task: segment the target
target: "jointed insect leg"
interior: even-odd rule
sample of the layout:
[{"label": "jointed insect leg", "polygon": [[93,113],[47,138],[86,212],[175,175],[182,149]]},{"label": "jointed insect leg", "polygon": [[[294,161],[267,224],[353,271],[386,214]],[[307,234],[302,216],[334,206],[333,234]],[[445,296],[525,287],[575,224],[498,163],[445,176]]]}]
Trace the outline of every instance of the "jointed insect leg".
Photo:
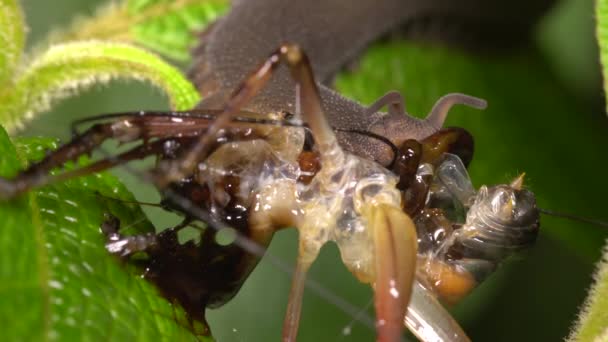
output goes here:
[{"label": "jointed insect leg", "polygon": [[333,131],[323,116],[319,94],[310,65],[307,59],[298,46],[285,44],[271,54],[269,58],[250,74],[235,91],[224,106],[222,113],[217,118],[207,129],[207,134],[201,136],[199,140],[183,157],[178,160],[160,165],[156,183],[161,187],[173,181],[181,179],[187,174],[191,173],[195,166],[209,154],[211,146],[221,132],[231,121],[234,116],[261,90],[271,77],[274,70],[283,62],[288,65],[300,91],[299,95],[302,100],[302,112],[304,116],[304,120],[309,126],[315,138],[318,150],[322,150],[324,146],[337,144]]},{"label": "jointed insect leg", "polygon": [[[32,164],[13,179],[9,180],[0,178],[0,198],[12,198],[29,190],[46,184],[107,169],[130,160],[139,159],[162,152],[162,142],[156,141],[148,144],[149,139],[167,136],[174,132],[179,124],[171,121],[171,116],[157,116],[144,119],[141,115],[133,113],[117,116],[114,121],[96,124],[91,127],[54,151],[50,152],[45,158]],[[139,139],[143,140],[143,144],[119,156],[109,157],[82,168],[62,173],[55,176],[51,175],[50,171],[61,166],[70,161],[75,161],[82,156],[90,154],[103,143],[110,139],[115,139],[122,143],[134,141]],[[193,135],[200,135],[201,127],[205,127],[209,120],[205,120],[205,124],[194,125],[199,131],[189,133]],[[188,131],[180,133],[188,136]]]},{"label": "jointed insect leg", "polygon": [[47,184],[52,176],[48,173],[54,168],[61,166],[67,162],[77,160],[81,155],[88,154],[105,140],[113,136],[112,128],[111,124],[100,124],[92,127],[83,134],[74,138],[68,143],[62,146],[48,155],[42,160],[31,165],[12,180],[0,179],[0,197],[5,198],[11,198],[25,192],[34,187]]},{"label": "jointed insect leg", "polygon": [[110,253],[118,255],[122,258],[127,257],[135,253],[142,252],[149,252],[159,248],[162,241],[171,240],[177,245],[177,233],[182,229],[189,226],[193,222],[191,218],[187,217],[179,225],[163,230],[160,234],[152,233],[128,236],[125,236],[120,233],[120,223],[118,219],[110,214],[106,214],[106,219],[102,224],[101,229],[107,240],[106,248]]},{"label": "jointed insect leg", "polygon": [[304,249],[301,242],[292,281],[292,285],[290,291],[287,309],[283,327],[283,341],[296,341],[301,312],[306,279],[307,274],[309,269],[317,255],[318,251],[310,253],[303,252]]}]

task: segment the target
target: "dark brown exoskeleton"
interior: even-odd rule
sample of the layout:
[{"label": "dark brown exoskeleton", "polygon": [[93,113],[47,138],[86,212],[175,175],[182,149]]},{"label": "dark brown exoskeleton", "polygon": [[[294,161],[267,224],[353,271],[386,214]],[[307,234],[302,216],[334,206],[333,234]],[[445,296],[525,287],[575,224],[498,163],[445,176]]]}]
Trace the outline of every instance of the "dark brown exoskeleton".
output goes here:
[{"label": "dark brown exoskeleton", "polygon": [[[125,257],[141,250],[149,255],[146,277],[156,283],[167,296],[183,305],[194,319],[204,319],[204,308],[220,306],[233,297],[262,256],[235,244],[225,246],[216,242],[214,229],[205,229],[200,243],[178,244],[176,233],[195,219],[204,221],[212,228],[232,227],[263,251],[277,230],[295,226],[300,233],[299,251],[283,332],[284,340],[296,340],[305,276],[324,242],[336,241],[345,264],[358,279],[374,286],[378,341],[399,341],[405,323],[421,340],[467,340],[466,336],[434,296],[456,300],[481,280],[479,264],[487,274],[506,254],[532,243],[539,224],[533,196],[521,188],[520,182],[489,192],[458,187],[469,179],[461,166],[455,174],[444,171],[460,161],[471,161],[473,146],[471,136],[462,129],[441,129],[450,106],[462,104],[481,109],[486,107],[483,100],[461,94],[450,94],[440,98],[424,121],[406,115],[402,96],[392,91],[367,108],[316,82],[326,82],[367,44],[410,16],[428,9],[423,4],[404,14],[402,1],[386,1],[351,7],[345,16],[333,16],[342,4],[334,1],[315,1],[317,12],[307,18],[314,24],[304,27],[290,25],[286,18],[296,17],[308,4],[268,0],[235,2],[229,15],[217,22],[203,35],[192,76],[204,99],[192,112],[136,113],[107,116],[108,122],[98,123],[11,180],[0,180],[0,195],[9,198],[46,183],[106,169],[131,160],[159,156],[150,178],[164,195],[163,206],[185,214],[184,224],[156,235],[122,237],[116,224],[109,222],[103,227],[109,238],[108,250]],[[50,176],[48,171],[95,149],[106,139],[143,142],[131,150],[60,175]],[[496,201],[502,199],[490,211],[476,210]],[[448,291],[455,280],[459,281],[457,294]],[[512,228],[524,228],[525,234],[510,234]],[[251,66],[262,61],[264,62],[251,72]],[[311,63],[304,52],[311,51]],[[378,111],[388,106],[388,114]]]}]

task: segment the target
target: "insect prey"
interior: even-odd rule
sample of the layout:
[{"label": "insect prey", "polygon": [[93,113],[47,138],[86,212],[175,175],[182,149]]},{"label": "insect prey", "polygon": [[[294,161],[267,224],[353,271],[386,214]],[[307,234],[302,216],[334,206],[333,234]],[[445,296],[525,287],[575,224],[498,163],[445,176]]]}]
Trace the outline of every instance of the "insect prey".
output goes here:
[{"label": "insect prey", "polygon": [[[421,121],[405,115],[402,97],[391,92],[370,107],[357,110],[374,113],[388,105],[390,114],[379,116],[368,128],[336,127],[322,99],[308,57],[298,45],[283,44],[247,76],[222,106],[211,110],[205,102],[195,110],[182,113],[128,113],[100,117],[108,120],[94,125],[11,180],[0,179],[0,195],[7,199],[44,184],[99,171],[147,156],[157,156],[157,163],[149,175],[163,196],[162,207],[184,214],[184,223],[155,235],[122,236],[118,221],[109,219],[102,228],[108,239],[107,250],[124,258],[141,251],[149,255],[145,275],[171,300],[180,303],[193,319],[204,320],[204,309],[218,307],[232,299],[262,257],[235,244],[221,245],[216,240],[216,229],[204,229],[200,243],[177,243],[177,232],[194,221],[205,221],[211,228],[232,227],[242,236],[265,249],[275,232],[289,226],[299,229],[299,250],[283,330],[284,341],[296,340],[307,272],[326,241],[337,243],[344,263],[357,279],[373,286],[378,341],[400,341],[404,325],[422,341],[467,341],[466,334],[438,301],[456,303],[494,270],[504,257],[532,245],[538,232],[539,218],[533,194],[523,188],[523,176],[507,184],[473,190],[465,165],[472,159],[473,139],[463,128],[440,128],[451,106],[459,103],[483,110],[486,101],[461,94],[449,94],[438,100],[427,118]],[[285,64],[296,85],[299,107],[294,112],[247,112],[248,105],[265,87],[281,64]],[[107,139],[140,143],[129,151],[101,159],[83,168],[51,176],[49,171],[94,150]]]}]

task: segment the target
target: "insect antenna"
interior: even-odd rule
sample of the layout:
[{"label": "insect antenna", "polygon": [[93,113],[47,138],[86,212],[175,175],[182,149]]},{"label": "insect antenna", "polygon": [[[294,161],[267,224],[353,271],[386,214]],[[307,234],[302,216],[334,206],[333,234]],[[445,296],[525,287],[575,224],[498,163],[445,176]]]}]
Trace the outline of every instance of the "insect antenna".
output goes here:
[{"label": "insect antenna", "polygon": [[[138,111],[114,113],[102,114],[89,117],[73,121],[71,125],[71,134],[78,135],[78,127],[85,124],[108,120],[115,120],[123,118],[129,118],[134,116],[141,117],[167,117],[179,119],[186,119],[184,118],[214,121],[222,111],[220,110],[200,110],[194,109],[186,111]],[[237,123],[243,123],[289,127],[307,127],[304,123],[299,120],[288,117],[284,119],[272,119],[251,117],[239,116],[232,117],[232,122]]]},{"label": "insect antenna", "polygon": [[572,214],[555,211],[548,209],[539,208],[538,210],[543,214],[556,217],[567,219],[576,222],[586,223],[589,224],[604,228],[608,228],[608,222],[606,221],[584,217]]},{"label": "insect antenna", "polygon": [[335,340],[343,340],[352,333],[353,324],[357,322],[357,318],[361,315],[365,315],[365,314],[372,306],[374,301],[373,297],[370,297],[370,298],[366,304],[360,309],[358,314],[346,324],[343,328],[339,338]]},{"label": "insect antenna", "polygon": [[96,196],[105,199],[122,203],[127,204],[136,204],[142,206],[148,206],[152,207],[163,208],[161,204],[159,203],[148,202],[136,200],[127,200],[113,197],[102,194],[98,192],[96,192]]}]

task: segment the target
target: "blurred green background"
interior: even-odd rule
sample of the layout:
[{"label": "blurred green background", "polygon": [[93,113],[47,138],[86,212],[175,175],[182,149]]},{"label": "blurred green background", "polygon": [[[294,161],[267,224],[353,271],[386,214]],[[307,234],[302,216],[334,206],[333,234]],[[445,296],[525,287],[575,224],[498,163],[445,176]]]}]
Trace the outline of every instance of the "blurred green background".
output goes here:
[{"label": "blurred green background", "polygon": [[[477,291],[453,310],[474,340],[502,340],[554,341],[564,337],[575,318],[590,283],[594,262],[598,260],[606,232],[600,228],[582,224],[564,223],[562,219],[543,218],[543,232],[536,247],[521,260],[512,261],[503,267]],[[585,0],[567,0],[561,2],[540,24],[536,40],[548,73],[553,73],[555,86],[575,105],[570,120],[586,127],[595,127],[585,143],[594,145],[593,152],[608,146],[608,126],[603,109],[601,83],[596,43],[594,39],[593,2]],[[579,138],[553,128],[551,113],[539,113],[547,125],[539,128],[536,140],[561,139],[553,151],[531,147],[524,160],[538,154],[551,153],[562,162],[571,164],[568,173],[553,167],[529,167],[524,162],[513,165],[491,178],[484,177],[483,181],[504,182],[519,171],[532,169],[532,189],[538,192],[540,205],[556,203],[543,197],[534,186],[545,181],[554,186],[563,206],[550,208],[608,220],[602,193],[608,188],[606,179],[602,178],[605,154],[577,158],[560,154],[559,146]],[[218,341],[256,341],[279,340],[282,322],[290,284],[289,276],[268,262],[262,262],[233,301],[222,308],[208,312],[210,325]],[[81,96],[61,102],[53,111],[42,116],[30,125],[23,134],[68,137],[68,125],[74,118],[115,111],[167,108],[166,100],[156,91],[137,83],[114,82],[110,86],[94,89]],[[339,310],[334,304],[307,291],[301,325],[301,340],[371,341],[375,331],[354,323],[349,334],[345,334],[353,318]],[[76,15],[91,15],[102,1],[93,0],[65,0],[45,1],[23,0],[30,31],[29,42],[32,46],[53,27],[67,24]],[[357,282],[341,265],[336,247],[330,246],[323,250],[311,273],[312,278],[358,307],[365,308],[373,295],[368,287]],[[295,258],[297,233],[292,229],[276,235],[269,252],[274,257],[291,263]],[[141,201],[159,201],[154,188],[137,186],[137,179],[125,171],[116,170]],[[153,223],[160,229],[176,223],[176,217],[145,207]],[[575,194],[568,191],[558,191],[562,186],[566,189],[585,187],[584,191]],[[554,227],[560,227],[560,234],[544,233]],[[481,151],[491,151],[493,146],[482,146]],[[416,105],[428,109],[432,103]],[[484,154],[478,152],[475,158],[483,158]],[[423,114],[423,109],[412,112]]]}]

